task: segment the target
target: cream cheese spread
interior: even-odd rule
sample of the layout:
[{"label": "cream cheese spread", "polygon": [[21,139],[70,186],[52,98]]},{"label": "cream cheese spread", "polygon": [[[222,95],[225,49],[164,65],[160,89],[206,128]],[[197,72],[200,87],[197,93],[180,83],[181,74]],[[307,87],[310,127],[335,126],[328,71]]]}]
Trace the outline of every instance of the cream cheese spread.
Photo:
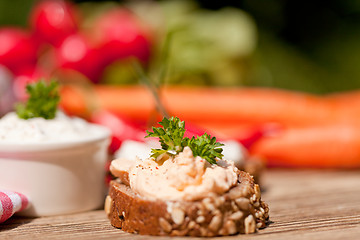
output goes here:
[{"label": "cream cheese spread", "polygon": [[[157,148],[161,148],[159,141],[152,140],[148,140],[144,142],[142,142],[131,140],[126,140],[122,142],[120,149],[115,152],[115,158],[124,158],[129,160],[133,160],[137,157],[141,159],[146,159],[149,155],[149,153],[153,147],[155,149]],[[224,158],[229,161],[233,161],[237,168],[242,168],[243,165],[248,157],[248,153],[244,146],[243,146],[238,142],[234,140],[228,140],[224,141],[220,141],[225,145],[222,146]]]},{"label": "cream cheese spread", "polygon": [[0,119],[0,143],[23,143],[62,142],[66,142],[79,141],[99,137],[104,135],[104,129],[89,123],[80,118],[67,116],[61,111],[57,111],[56,117],[53,119],[47,120],[43,118],[33,118],[25,120],[18,117],[16,113],[12,112],[7,114]]},{"label": "cream cheese spread", "polygon": [[[237,184],[238,175],[237,174],[238,169],[234,165],[234,161],[221,160],[217,159],[217,164],[212,165],[205,160],[198,156],[194,157],[190,147],[185,147],[183,151],[174,157],[169,158],[161,164],[155,161],[151,158],[144,160],[137,159],[133,162],[132,166],[127,169],[131,189],[135,192],[142,196],[154,199],[171,200],[185,200],[189,201],[201,199],[213,195],[220,195],[226,192],[232,187]],[[115,165],[121,166],[121,162]]]}]

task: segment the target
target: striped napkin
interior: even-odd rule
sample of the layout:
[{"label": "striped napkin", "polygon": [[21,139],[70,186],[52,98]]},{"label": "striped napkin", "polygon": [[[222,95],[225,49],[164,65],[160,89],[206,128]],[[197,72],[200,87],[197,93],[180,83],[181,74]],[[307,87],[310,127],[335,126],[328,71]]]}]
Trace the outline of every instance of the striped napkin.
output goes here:
[{"label": "striped napkin", "polygon": [[27,197],[23,194],[11,191],[0,190],[0,223],[1,223],[5,221],[9,218],[15,213],[20,211],[26,208],[27,207],[29,202]]}]

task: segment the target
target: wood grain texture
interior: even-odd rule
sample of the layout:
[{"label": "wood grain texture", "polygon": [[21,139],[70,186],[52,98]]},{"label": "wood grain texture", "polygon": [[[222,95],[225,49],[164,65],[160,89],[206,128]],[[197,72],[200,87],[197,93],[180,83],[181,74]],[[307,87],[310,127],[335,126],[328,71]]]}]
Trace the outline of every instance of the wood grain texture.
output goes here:
[{"label": "wood grain texture", "polygon": [[[359,239],[360,233],[360,171],[300,170],[272,170],[267,171],[263,177],[261,186],[264,191],[262,197],[269,205],[271,222],[269,226],[255,234],[247,235],[240,235],[217,238],[226,240],[231,239],[289,239],[293,240],[302,239]],[[122,240],[129,239],[168,239],[163,237],[142,236],[125,233],[111,226],[102,209],[83,213],[62,216],[35,218],[14,217],[0,225],[0,239],[118,239]],[[173,237],[170,239],[193,239],[188,237],[184,238]]]}]

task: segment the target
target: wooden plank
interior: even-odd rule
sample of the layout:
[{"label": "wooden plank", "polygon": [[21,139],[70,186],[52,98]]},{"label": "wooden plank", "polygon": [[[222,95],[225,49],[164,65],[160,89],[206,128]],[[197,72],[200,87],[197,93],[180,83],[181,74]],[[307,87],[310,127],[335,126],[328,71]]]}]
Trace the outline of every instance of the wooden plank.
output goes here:
[{"label": "wooden plank", "polygon": [[[360,235],[360,171],[300,170],[271,170],[265,172],[261,186],[263,190],[263,199],[270,205],[270,218],[271,222],[269,226],[255,234],[240,236],[245,239],[357,239]],[[142,236],[125,233],[111,226],[103,210],[96,210],[88,212],[61,216],[33,218],[14,217],[0,225],[0,239],[113,239],[159,239],[158,237]],[[220,239],[238,239],[239,235],[228,237],[223,237]],[[173,238],[168,239],[193,239],[191,238]]]}]

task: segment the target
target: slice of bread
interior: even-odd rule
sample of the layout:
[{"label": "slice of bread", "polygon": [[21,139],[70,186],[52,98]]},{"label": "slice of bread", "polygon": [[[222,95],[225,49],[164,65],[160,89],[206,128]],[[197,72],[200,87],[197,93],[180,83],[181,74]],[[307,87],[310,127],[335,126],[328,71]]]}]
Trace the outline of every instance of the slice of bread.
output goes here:
[{"label": "slice of bread", "polygon": [[212,236],[231,235],[239,233],[255,233],[257,229],[265,227],[269,216],[269,210],[268,205],[261,200],[261,195],[259,185],[254,183],[253,177],[247,173],[242,171],[238,171],[238,184],[227,192],[221,196],[216,195],[195,201],[165,201],[157,199],[150,199],[143,197],[136,193],[129,187],[125,177],[114,180],[110,184],[109,193],[105,202],[105,210],[113,226],[121,229],[127,232],[148,235],[194,236],[199,237]]}]

